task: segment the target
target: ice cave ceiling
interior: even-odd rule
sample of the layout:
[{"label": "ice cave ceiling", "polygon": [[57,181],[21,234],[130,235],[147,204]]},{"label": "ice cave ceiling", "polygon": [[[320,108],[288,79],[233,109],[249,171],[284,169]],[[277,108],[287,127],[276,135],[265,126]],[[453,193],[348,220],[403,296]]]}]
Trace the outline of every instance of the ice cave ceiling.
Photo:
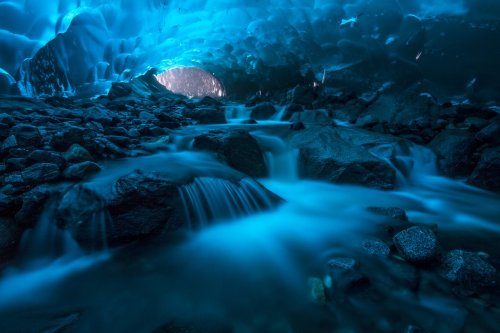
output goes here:
[{"label": "ice cave ceiling", "polygon": [[344,76],[359,77],[359,85],[376,85],[386,81],[410,81],[417,77],[427,79],[448,92],[458,93],[466,89],[475,89],[477,98],[498,100],[500,64],[500,33],[498,29],[500,2],[495,0],[267,0],[56,0],[0,0],[0,93],[18,92],[29,95],[60,94],[94,95],[105,91],[113,81],[127,80],[152,68],[164,70],[180,66],[199,67],[212,73],[221,80],[229,96],[239,96],[285,88],[301,82],[326,81],[332,84],[341,83]]}]

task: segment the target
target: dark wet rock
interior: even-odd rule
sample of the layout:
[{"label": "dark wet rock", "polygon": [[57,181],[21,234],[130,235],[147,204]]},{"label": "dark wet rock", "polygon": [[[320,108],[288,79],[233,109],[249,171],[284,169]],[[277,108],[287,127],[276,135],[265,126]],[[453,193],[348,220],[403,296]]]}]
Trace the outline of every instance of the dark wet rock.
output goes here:
[{"label": "dark wet rock", "polygon": [[146,111],[142,111],[141,113],[140,111],[138,118],[142,120],[147,122],[156,121],[157,119],[154,114],[151,113]]},{"label": "dark wet rock", "polygon": [[92,161],[94,160],[92,156],[88,151],[88,150],[78,144],[72,144],[68,149],[63,155],[64,160],[71,163],[78,163],[88,161]]},{"label": "dark wet rock", "polygon": [[488,120],[498,115],[496,112],[488,108],[482,107],[472,104],[461,104],[463,105],[458,105],[451,108],[454,113],[454,117],[459,121],[463,121],[468,118],[472,117],[476,117]]},{"label": "dark wet rock", "polygon": [[111,87],[108,93],[108,98],[113,99],[130,96],[133,92],[131,84],[127,82],[113,82]]},{"label": "dark wet rock", "polygon": [[240,123],[245,124],[253,125],[257,124],[257,121],[253,119],[246,119],[244,120]]},{"label": "dark wet rock", "polygon": [[118,122],[118,120],[115,115],[108,111],[97,107],[84,111],[84,121],[87,122],[95,122],[100,124],[103,126],[110,126]]},{"label": "dark wet rock", "polygon": [[414,226],[397,233],[393,238],[394,244],[402,257],[409,262],[419,264],[428,263],[436,259],[438,252],[438,241],[433,231],[427,227],[421,226]]},{"label": "dark wet rock", "polygon": [[58,165],[51,163],[37,163],[22,171],[21,174],[23,181],[29,184],[37,184],[54,181],[60,178],[60,170]]},{"label": "dark wet rock", "polygon": [[16,137],[14,135],[10,135],[3,141],[1,149],[4,153],[8,152],[8,151],[17,147],[18,147],[18,145]]},{"label": "dark wet rock", "polygon": [[[309,127],[305,130],[296,132],[292,138],[291,145],[299,149],[299,175],[306,178],[326,180],[333,183],[362,185],[382,189],[393,189],[396,182],[396,171],[383,159],[391,159],[403,142],[398,139],[357,129],[335,127]],[[380,145],[384,147],[379,158],[373,154]]]},{"label": "dark wet rock", "polygon": [[477,133],[475,137],[478,141],[482,143],[486,143],[494,145],[496,145],[500,144],[500,116],[499,116],[492,120],[492,121],[489,125],[485,126],[482,130]]},{"label": "dark wet rock", "polygon": [[250,116],[251,119],[258,120],[267,120],[271,118],[276,112],[276,109],[273,104],[268,102],[264,102],[264,103],[257,104],[252,110]]},{"label": "dark wet rock", "polygon": [[197,108],[193,109],[189,108],[185,108],[183,114],[184,117],[190,118],[200,124],[226,124],[226,119],[224,111],[221,109],[210,107],[204,107],[202,108]]},{"label": "dark wet rock", "polygon": [[426,330],[418,326],[410,325],[409,325],[405,332],[406,333],[429,333]]},{"label": "dark wet rock", "polygon": [[21,230],[13,220],[4,217],[0,217],[0,263],[13,258],[16,252],[16,249],[20,241],[21,235]]},{"label": "dark wet rock", "polygon": [[118,146],[122,148],[126,148],[131,142],[130,138],[129,138],[125,136],[113,135],[109,135],[105,137],[107,138],[106,139]]},{"label": "dark wet rock", "polygon": [[463,125],[469,130],[473,132],[477,132],[483,128],[487,125],[488,125],[488,120],[482,118],[474,117],[470,117],[466,119],[465,118]]},{"label": "dark wet rock", "polygon": [[92,141],[88,141],[84,146],[89,152],[93,156],[104,158],[118,158],[127,156],[127,152],[110,141],[104,137],[97,137]]},{"label": "dark wet rock", "polygon": [[22,158],[16,157],[18,158],[9,158],[5,160],[5,171],[7,172],[20,171],[24,169],[27,164],[27,160],[28,159],[20,157]]},{"label": "dark wet rock", "polygon": [[452,177],[461,177],[469,175],[471,171],[471,156],[475,146],[473,134],[467,131],[455,130],[447,130],[437,135],[428,146],[437,154],[439,169],[444,175]]},{"label": "dark wet rock", "polygon": [[320,89],[311,85],[299,85],[294,88],[288,93],[288,101],[292,103],[302,105],[310,109],[312,108],[315,101],[320,95]]},{"label": "dark wet rock", "polygon": [[[0,216],[13,216],[16,211],[18,208],[18,202],[15,196],[14,196],[9,193],[4,193],[3,191],[1,192],[0,193]],[[6,188],[5,187],[1,189],[3,190]]]},{"label": "dark wet rock", "polygon": [[263,154],[256,140],[248,132],[242,131],[211,131],[194,138],[193,148],[202,150],[206,150],[215,152],[219,158],[233,168],[246,174],[252,177],[262,177],[266,176],[268,172],[264,159]]},{"label": "dark wet rock", "polygon": [[446,279],[461,286],[466,289],[473,290],[484,287],[492,287],[496,285],[495,276],[496,278],[496,269],[483,258],[483,257],[476,253],[460,250],[452,250],[443,257],[440,270],[441,275]]},{"label": "dark wet rock", "polygon": [[468,178],[468,183],[472,185],[480,187],[491,191],[498,192],[500,191],[500,147],[495,148],[487,149],[482,153],[481,158],[469,179]]},{"label": "dark wet rock", "polygon": [[63,126],[52,138],[50,144],[54,148],[59,151],[65,151],[71,146],[76,143],[77,144],[84,145],[86,141],[91,141],[95,135],[89,135],[88,131],[83,128],[75,126]]},{"label": "dark wet rock", "polygon": [[367,207],[367,210],[372,213],[377,215],[384,216],[388,217],[392,219],[407,222],[408,218],[405,210],[402,209],[397,207],[383,207],[373,206],[371,207]]},{"label": "dark wet rock", "polygon": [[100,171],[101,169],[99,165],[93,162],[89,161],[83,162],[71,165],[64,170],[63,175],[64,179],[75,180],[82,180]]},{"label": "dark wet rock", "polygon": [[66,162],[62,155],[63,154],[58,153],[58,152],[42,150],[34,150],[28,155],[27,159],[28,163],[32,164],[39,163],[52,163],[57,165],[61,168]]},{"label": "dark wet rock", "polygon": [[16,140],[18,146],[30,146],[37,147],[41,146],[43,142],[42,136],[38,128],[34,126],[26,124],[21,124],[14,126],[11,130],[11,135],[15,136]]},{"label": "dark wet rock", "polygon": [[57,108],[64,108],[71,109],[76,107],[76,106],[75,102],[71,99],[66,97],[58,96],[51,96],[44,99],[44,102],[47,104]]},{"label": "dark wet rock", "polygon": [[280,120],[284,121],[288,121],[292,117],[294,113],[301,112],[305,111],[304,110],[303,106],[299,104],[290,104],[286,106],[283,114]]},{"label": "dark wet rock", "polygon": [[299,122],[295,122],[291,124],[290,125],[290,129],[294,131],[298,131],[306,129],[305,128],[305,126],[303,122],[301,121],[297,121]]},{"label": "dark wet rock", "polygon": [[379,257],[384,258],[388,257],[390,253],[390,249],[388,245],[384,242],[380,240],[366,240],[362,242],[362,248],[365,253],[375,256]]},{"label": "dark wet rock", "polygon": [[22,204],[20,210],[16,213],[15,218],[16,222],[21,226],[25,227],[33,227],[36,223],[45,206],[46,202],[55,191],[55,188],[52,188],[46,185],[40,185],[25,193],[21,197]]},{"label": "dark wet rock", "polygon": [[98,221],[99,217],[104,213],[104,200],[93,190],[81,184],[72,187],[65,192],[57,207],[56,213],[57,223],[61,228],[69,230],[75,240],[81,244],[91,247],[96,240],[95,231],[99,226],[94,225],[100,222],[105,223],[105,221]]},{"label": "dark wet rock", "polygon": [[204,96],[197,104],[200,106],[206,106],[219,107],[223,106],[223,103],[211,97],[207,96]]}]

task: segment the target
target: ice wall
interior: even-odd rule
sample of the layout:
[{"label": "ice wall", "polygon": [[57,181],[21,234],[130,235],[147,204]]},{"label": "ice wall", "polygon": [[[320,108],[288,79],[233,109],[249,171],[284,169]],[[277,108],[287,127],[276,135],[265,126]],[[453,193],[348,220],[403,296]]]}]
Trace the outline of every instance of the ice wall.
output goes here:
[{"label": "ice wall", "polygon": [[499,72],[499,32],[500,2],[496,0],[354,0],[323,1],[317,0],[91,0],[20,0],[0,1],[0,90],[7,91],[15,78],[23,94],[70,94],[91,95],[104,91],[111,81],[124,80],[143,72],[149,67],[165,69],[181,65],[201,67],[213,73],[222,80],[230,96],[280,89],[303,81],[331,79],[334,85],[339,76],[356,75],[363,81],[363,74],[370,81],[379,74],[380,79],[409,80],[425,77],[453,92],[466,89],[467,83],[474,81],[477,90],[489,98],[500,85],[492,73]]}]

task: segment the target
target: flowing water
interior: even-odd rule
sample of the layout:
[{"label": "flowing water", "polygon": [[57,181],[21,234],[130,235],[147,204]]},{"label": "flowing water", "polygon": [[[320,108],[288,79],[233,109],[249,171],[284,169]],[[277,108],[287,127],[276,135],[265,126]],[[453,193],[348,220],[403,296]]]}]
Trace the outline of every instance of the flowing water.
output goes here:
[{"label": "flowing water", "polygon": [[[43,239],[51,244],[62,244],[56,252],[40,256],[49,259],[43,266],[18,267],[7,270],[0,282],[0,332],[63,332],[95,332],[148,332],[170,321],[208,323],[215,320],[230,323],[235,332],[332,332],[332,326],[339,332],[403,332],[409,324],[417,324],[434,332],[459,332],[465,321],[473,320],[480,327],[493,328],[500,313],[497,308],[484,309],[473,301],[463,301],[424,288],[417,297],[403,288],[392,288],[380,283],[386,294],[383,299],[358,300],[335,307],[324,307],[311,303],[307,283],[309,277],[324,278],[324,264],[331,256],[357,256],[359,243],[375,235],[385,220],[366,211],[367,206],[396,206],[406,210],[412,222],[438,226],[439,236],[447,250],[455,248],[499,250],[493,244],[500,234],[500,196],[468,186],[462,182],[437,176],[433,156],[426,148],[413,147],[410,153],[399,157],[402,185],[396,190],[390,192],[352,186],[302,180],[297,175],[297,153],[277,136],[272,136],[272,125],[253,132],[265,152],[271,175],[260,182],[287,201],[278,209],[259,212],[254,200],[266,198],[252,180],[244,180],[240,186],[218,179],[217,174],[232,172],[205,153],[169,149],[154,155],[109,163],[88,185],[99,187],[136,168],[155,170],[168,163],[170,170],[203,170],[204,177],[180,188],[187,215],[194,221],[221,220],[221,223],[201,224],[198,231],[186,237],[173,234],[166,239],[151,240],[147,245],[118,249],[104,256],[79,254],[75,244],[65,247],[67,235],[44,222],[50,220],[50,215],[45,215],[23,243],[38,249],[38,238],[43,229]],[[367,267],[372,267],[375,281],[386,281],[387,262],[372,258],[362,262]],[[430,278],[431,284],[443,284]],[[489,252],[494,257],[499,257],[500,253]],[[32,253],[26,256],[32,259],[37,256]]]}]

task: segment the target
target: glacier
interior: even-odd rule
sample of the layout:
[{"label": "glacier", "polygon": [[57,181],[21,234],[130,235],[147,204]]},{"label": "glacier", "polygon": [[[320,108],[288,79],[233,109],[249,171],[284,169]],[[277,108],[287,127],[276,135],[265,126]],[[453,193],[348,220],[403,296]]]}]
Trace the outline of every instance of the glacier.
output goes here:
[{"label": "glacier", "polygon": [[378,79],[405,84],[408,76],[398,78],[398,73],[408,73],[414,78],[432,80],[444,94],[461,94],[472,79],[477,78],[471,97],[482,101],[498,100],[499,82],[495,77],[500,69],[499,61],[481,62],[477,58],[498,59],[500,35],[496,14],[500,9],[500,4],[495,0],[427,1],[405,0],[340,1],[284,0],[235,1],[209,0],[184,1],[178,0],[113,1],[91,0],[64,0],[54,1],[18,0],[0,2],[0,86],[3,93],[20,93],[30,96],[59,94],[66,95],[93,96],[106,91],[112,82],[127,80],[145,72],[149,68],[165,70],[177,67],[197,67],[212,73],[223,82],[229,96],[244,97],[260,91],[270,91],[288,88],[326,73],[326,80],[336,80],[336,71],[330,69],[341,64],[348,65],[354,73],[361,73],[371,85],[381,83],[375,78],[383,70],[392,71],[390,76]]}]

